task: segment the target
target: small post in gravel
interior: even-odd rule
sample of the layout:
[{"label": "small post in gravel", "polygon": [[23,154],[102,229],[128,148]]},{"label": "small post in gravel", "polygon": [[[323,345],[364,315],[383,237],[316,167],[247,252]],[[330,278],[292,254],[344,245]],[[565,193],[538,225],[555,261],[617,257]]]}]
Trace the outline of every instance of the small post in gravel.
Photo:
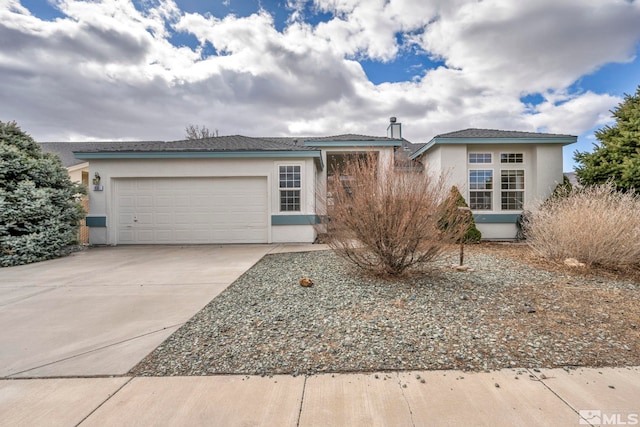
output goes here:
[{"label": "small post in gravel", "polygon": [[465,236],[467,229],[466,227],[460,225],[462,224],[466,224],[466,221],[465,221],[467,213],[471,211],[470,207],[462,206],[457,207],[459,218],[459,230],[460,236],[459,235],[460,245],[460,251],[459,266],[464,266],[464,244]]}]

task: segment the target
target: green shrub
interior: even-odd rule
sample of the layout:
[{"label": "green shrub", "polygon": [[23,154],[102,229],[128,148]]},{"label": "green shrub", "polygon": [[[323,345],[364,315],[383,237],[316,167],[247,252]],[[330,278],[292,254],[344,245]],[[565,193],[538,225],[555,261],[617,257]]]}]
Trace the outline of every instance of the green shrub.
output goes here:
[{"label": "green shrub", "polygon": [[563,175],[563,183],[558,183],[551,194],[545,202],[545,203],[550,203],[559,198],[566,197],[572,193],[573,187],[569,179],[566,175]]},{"label": "green shrub", "polygon": [[0,266],[13,266],[58,257],[68,252],[68,247],[77,241],[78,225],[85,214],[76,199],[78,195],[85,192],[84,188],[71,182],[67,172],[56,155],[42,153],[39,145],[28,135],[20,130],[15,122],[4,123],[0,121]]},{"label": "green shrub", "polygon": [[[464,208],[468,209],[467,203],[457,187],[453,186],[450,191],[449,195],[441,207],[442,213],[438,223],[439,229],[444,232],[448,232],[452,227],[456,227],[461,233],[464,229],[463,243],[480,243],[482,234],[476,227],[472,212],[469,210],[461,210],[457,208]],[[456,243],[460,243],[460,235],[457,231],[452,234]],[[446,234],[451,236],[451,232]]]}]

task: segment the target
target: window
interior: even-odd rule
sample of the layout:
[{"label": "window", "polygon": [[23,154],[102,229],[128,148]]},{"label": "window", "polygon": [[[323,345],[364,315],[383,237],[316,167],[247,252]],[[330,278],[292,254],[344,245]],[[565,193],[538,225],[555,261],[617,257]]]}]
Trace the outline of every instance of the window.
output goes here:
[{"label": "window", "polygon": [[501,173],[501,206],[502,210],[521,210],[524,202],[524,170],[503,170]]},{"label": "window", "polygon": [[286,166],[279,166],[279,177],[280,199],[280,211],[300,211],[301,175],[301,166],[288,165]]},{"label": "window", "polygon": [[492,210],[492,205],[493,175],[493,170],[470,170],[469,173],[469,205],[472,210]]},{"label": "window", "polygon": [[491,153],[470,153],[469,156],[469,163],[476,164],[488,164],[492,163],[492,157]]},{"label": "window", "polygon": [[501,163],[523,163],[523,154],[521,153],[501,153]]}]

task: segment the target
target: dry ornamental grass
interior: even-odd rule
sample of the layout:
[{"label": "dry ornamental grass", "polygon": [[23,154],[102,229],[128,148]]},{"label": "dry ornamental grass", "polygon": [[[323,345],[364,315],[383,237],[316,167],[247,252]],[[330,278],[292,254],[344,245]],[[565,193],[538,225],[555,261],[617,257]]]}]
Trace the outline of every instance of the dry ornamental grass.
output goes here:
[{"label": "dry ornamental grass", "polygon": [[575,189],[551,199],[527,214],[524,229],[527,242],[536,253],[543,257],[555,260],[574,258],[586,264],[607,267],[627,267],[640,266],[640,198],[633,192],[623,193],[617,192],[612,184]]}]

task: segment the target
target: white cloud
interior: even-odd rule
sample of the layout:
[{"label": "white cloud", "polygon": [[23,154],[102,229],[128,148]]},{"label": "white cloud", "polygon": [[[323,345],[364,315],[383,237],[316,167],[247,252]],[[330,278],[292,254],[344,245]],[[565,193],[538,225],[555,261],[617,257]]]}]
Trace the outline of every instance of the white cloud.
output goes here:
[{"label": "white cloud", "polygon": [[587,92],[578,96],[567,97],[563,102],[546,101],[536,106],[535,113],[527,117],[528,121],[536,128],[546,132],[555,133],[567,132],[575,134],[583,133],[587,129],[606,124],[612,120],[610,110],[623,100],[618,97],[607,95],[598,95],[591,92]]},{"label": "white cloud", "polygon": [[[381,0],[287,0],[291,18],[282,32],[277,30],[272,16],[262,10],[246,17],[205,15],[181,12],[172,0],[158,0],[141,12],[126,0],[86,2],[63,0],[56,4],[67,17],[50,21],[40,20],[14,0],[0,0],[0,97],[13,101],[0,103],[0,120],[14,120],[40,140],[91,139],[181,139],[186,124],[193,123],[220,129],[221,134],[266,135],[360,133],[383,135],[390,115],[398,116],[404,126],[403,135],[415,142],[424,142],[435,134],[470,127],[534,130],[579,134],[605,121],[618,98],[593,92],[571,93],[569,88],[576,80],[607,63],[632,60],[640,35],[640,7],[637,2],[606,0],[591,5],[580,0],[521,2],[502,0],[465,1]],[[413,44],[442,59],[447,66],[427,70],[413,81],[373,85],[357,61],[361,58],[391,62]],[[201,45],[193,49],[171,45],[171,35],[194,35]],[[314,25],[304,20],[313,9],[334,14],[334,19]],[[542,92],[546,101],[535,107],[523,105],[520,96]],[[213,45],[218,55],[207,54]]]},{"label": "white cloud", "polygon": [[508,0],[484,0],[480,2],[470,2],[455,10],[451,10],[443,14],[438,21],[429,26],[422,37],[423,48],[443,58],[448,66],[461,69],[477,81],[501,90],[533,93],[566,88],[581,76],[594,71],[607,62],[622,62],[632,60],[640,35],[640,4],[616,0],[586,2],[579,0],[539,0],[532,2],[515,2]]}]

